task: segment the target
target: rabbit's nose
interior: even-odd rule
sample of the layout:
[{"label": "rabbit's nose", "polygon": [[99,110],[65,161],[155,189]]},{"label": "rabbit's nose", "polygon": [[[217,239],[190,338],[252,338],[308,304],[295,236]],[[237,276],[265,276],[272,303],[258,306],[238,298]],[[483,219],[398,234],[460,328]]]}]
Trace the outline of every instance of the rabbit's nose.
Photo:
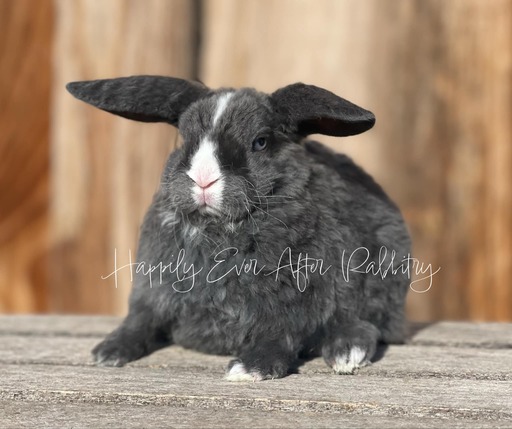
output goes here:
[{"label": "rabbit's nose", "polygon": [[193,179],[196,184],[201,188],[203,189],[203,190],[208,188],[218,181],[220,179],[218,178],[213,179],[209,178],[205,179],[201,178],[202,179],[195,180]]},{"label": "rabbit's nose", "polygon": [[188,172],[187,174],[190,179],[203,190],[207,189],[215,183],[220,179],[220,175],[213,171],[206,169],[194,172]]}]

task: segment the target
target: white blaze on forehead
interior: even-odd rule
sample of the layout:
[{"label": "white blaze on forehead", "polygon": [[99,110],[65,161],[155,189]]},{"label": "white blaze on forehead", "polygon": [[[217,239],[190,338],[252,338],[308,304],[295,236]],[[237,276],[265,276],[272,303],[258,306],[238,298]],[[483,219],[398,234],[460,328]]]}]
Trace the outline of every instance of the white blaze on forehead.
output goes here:
[{"label": "white blaze on forehead", "polygon": [[200,143],[198,149],[191,159],[191,166],[187,174],[193,180],[200,186],[206,186],[210,183],[220,178],[221,174],[220,166],[216,154],[215,145],[209,137],[204,137]]},{"label": "white blaze on forehead", "polygon": [[[215,144],[208,135],[201,140],[197,151],[191,159],[191,168],[187,174],[201,186],[207,185],[209,183],[220,178],[221,174],[220,166],[216,154],[216,149]],[[214,127],[226,109],[230,99],[233,95],[233,92],[229,92],[221,95],[217,100],[213,120],[212,127]],[[209,182],[206,181],[208,178]]]},{"label": "white blaze on forehead", "polygon": [[[201,206],[205,204],[209,207],[216,208],[220,207],[222,199],[224,187],[224,181],[216,149],[216,145],[209,134],[202,138],[196,151],[193,155],[190,161],[190,168],[186,173],[197,185],[192,188],[192,193],[197,203]],[[234,92],[229,92],[223,94],[218,97],[213,114],[212,129],[215,127],[218,121],[225,111]]]},{"label": "white blaze on forehead", "polygon": [[217,101],[216,107],[213,118],[213,127],[215,127],[219,119],[225,111],[230,99],[233,95],[233,92],[229,92],[221,95]]}]

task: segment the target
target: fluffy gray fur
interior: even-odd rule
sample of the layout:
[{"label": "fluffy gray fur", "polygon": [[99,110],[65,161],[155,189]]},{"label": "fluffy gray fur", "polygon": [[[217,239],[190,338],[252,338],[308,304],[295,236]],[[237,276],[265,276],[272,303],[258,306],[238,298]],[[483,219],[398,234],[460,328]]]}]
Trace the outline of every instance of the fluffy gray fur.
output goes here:
[{"label": "fluffy gray fur", "polygon": [[[136,76],[126,78],[70,83],[67,89],[78,98],[104,110],[135,120],[167,122],[179,128],[184,144],[170,155],[158,190],[142,224],[137,259],[142,269],[176,262],[181,250],[185,263],[176,273],[170,270],[136,273],[127,316],[121,325],[92,350],[98,364],[120,366],[140,358],[166,345],[177,344],[203,352],[237,356],[228,367],[229,379],[265,379],[285,376],[300,356],[319,354],[339,373],[352,372],[372,359],[378,342],[394,343],[403,341],[404,303],[409,283],[408,271],[403,269],[384,277],[363,271],[372,263],[386,267],[392,262],[392,251],[396,252],[395,263],[410,253],[410,240],[400,212],[371,177],[344,155],[335,153],[319,143],[305,139],[311,133],[345,136],[364,132],[375,124],[373,114],[321,88],[302,84],[289,85],[270,95],[246,88],[235,90],[216,126],[212,124],[218,100],[228,89],[213,91],[200,84],[169,77]],[[221,210],[207,213],[200,209],[190,193],[194,182],[186,174],[191,159],[205,135],[214,142],[225,182]],[[297,284],[297,273],[286,267],[291,253],[294,269],[300,255],[322,260],[327,271],[308,273],[308,283]],[[346,278],[347,258],[361,246],[369,250],[369,259],[365,261],[365,252],[356,251],[349,267],[361,269]],[[257,261],[258,271],[234,273],[232,266],[242,266],[244,261]],[[203,268],[193,279],[183,280],[183,267]],[[265,150],[253,150],[256,139],[266,142]]]}]

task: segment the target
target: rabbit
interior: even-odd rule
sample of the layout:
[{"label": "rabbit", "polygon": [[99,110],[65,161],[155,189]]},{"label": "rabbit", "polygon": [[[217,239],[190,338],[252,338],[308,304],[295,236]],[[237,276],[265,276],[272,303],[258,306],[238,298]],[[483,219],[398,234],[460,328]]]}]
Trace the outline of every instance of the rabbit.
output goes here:
[{"label": "rabbit", "polygon": [[[202,83],[166,76],[135,76],[69,83],[66,88],[73,96],[98,108],[132,120],[147,122],[165,122],[178,128],[184,143],[170,154],[161,178],[161,183],[143,220],[137,254],[137,268],[130,297],[128,316],[92,352],[97,365],[122,366],[172,344],[206,353],[233,356],[225,372],[229,381],[256,381],[285,377],[302,357],[321,356],[336,374],[351,374],[371,363],[379,343],[399,343],[404,341],[404,303],[409,286],[408,259],[411,243],[402,215],[380,186],[351,159],[307,138],[311,133],[342,137],[363,133],[374,126],[375,115],[325,89],[301,83],[290,84],[268,95],[251,88],[212,90]],[[402,267],[383,272],[403,257]]]}]

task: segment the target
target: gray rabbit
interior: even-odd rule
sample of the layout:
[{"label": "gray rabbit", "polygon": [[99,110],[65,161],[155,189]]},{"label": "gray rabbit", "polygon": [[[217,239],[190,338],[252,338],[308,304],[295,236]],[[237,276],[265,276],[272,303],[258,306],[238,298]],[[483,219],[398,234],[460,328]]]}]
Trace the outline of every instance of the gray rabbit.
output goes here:
[{"label": "gray rabbit", "polygon": [[310,134],[346,136],[362,133],[375,125],[373,114],[320,87],[299,83],[286,86],[269,95],[249,88],[212,90],[199,83],[176,78],[156,76],[137,76],[121,78],[69,83],[67,88],[75,97],[101,109],[136,121],[165,122],[179,128],[184,143],[169,156],[159,188],[141,226],[137,265],[127,318],[92,351],[97,364],[119,367],[172,343],[203,352],[237,356],[227,367],[227,380],[260,380],[284,377],[300,357],[321,355],[336,373],[352,373],[371,362],[378,343],[398,343],[404,340],[404,303],[409,284],[410,239],[400,211],[372,178],[346,156],[334,152],[319,143],[305,139]]}]

